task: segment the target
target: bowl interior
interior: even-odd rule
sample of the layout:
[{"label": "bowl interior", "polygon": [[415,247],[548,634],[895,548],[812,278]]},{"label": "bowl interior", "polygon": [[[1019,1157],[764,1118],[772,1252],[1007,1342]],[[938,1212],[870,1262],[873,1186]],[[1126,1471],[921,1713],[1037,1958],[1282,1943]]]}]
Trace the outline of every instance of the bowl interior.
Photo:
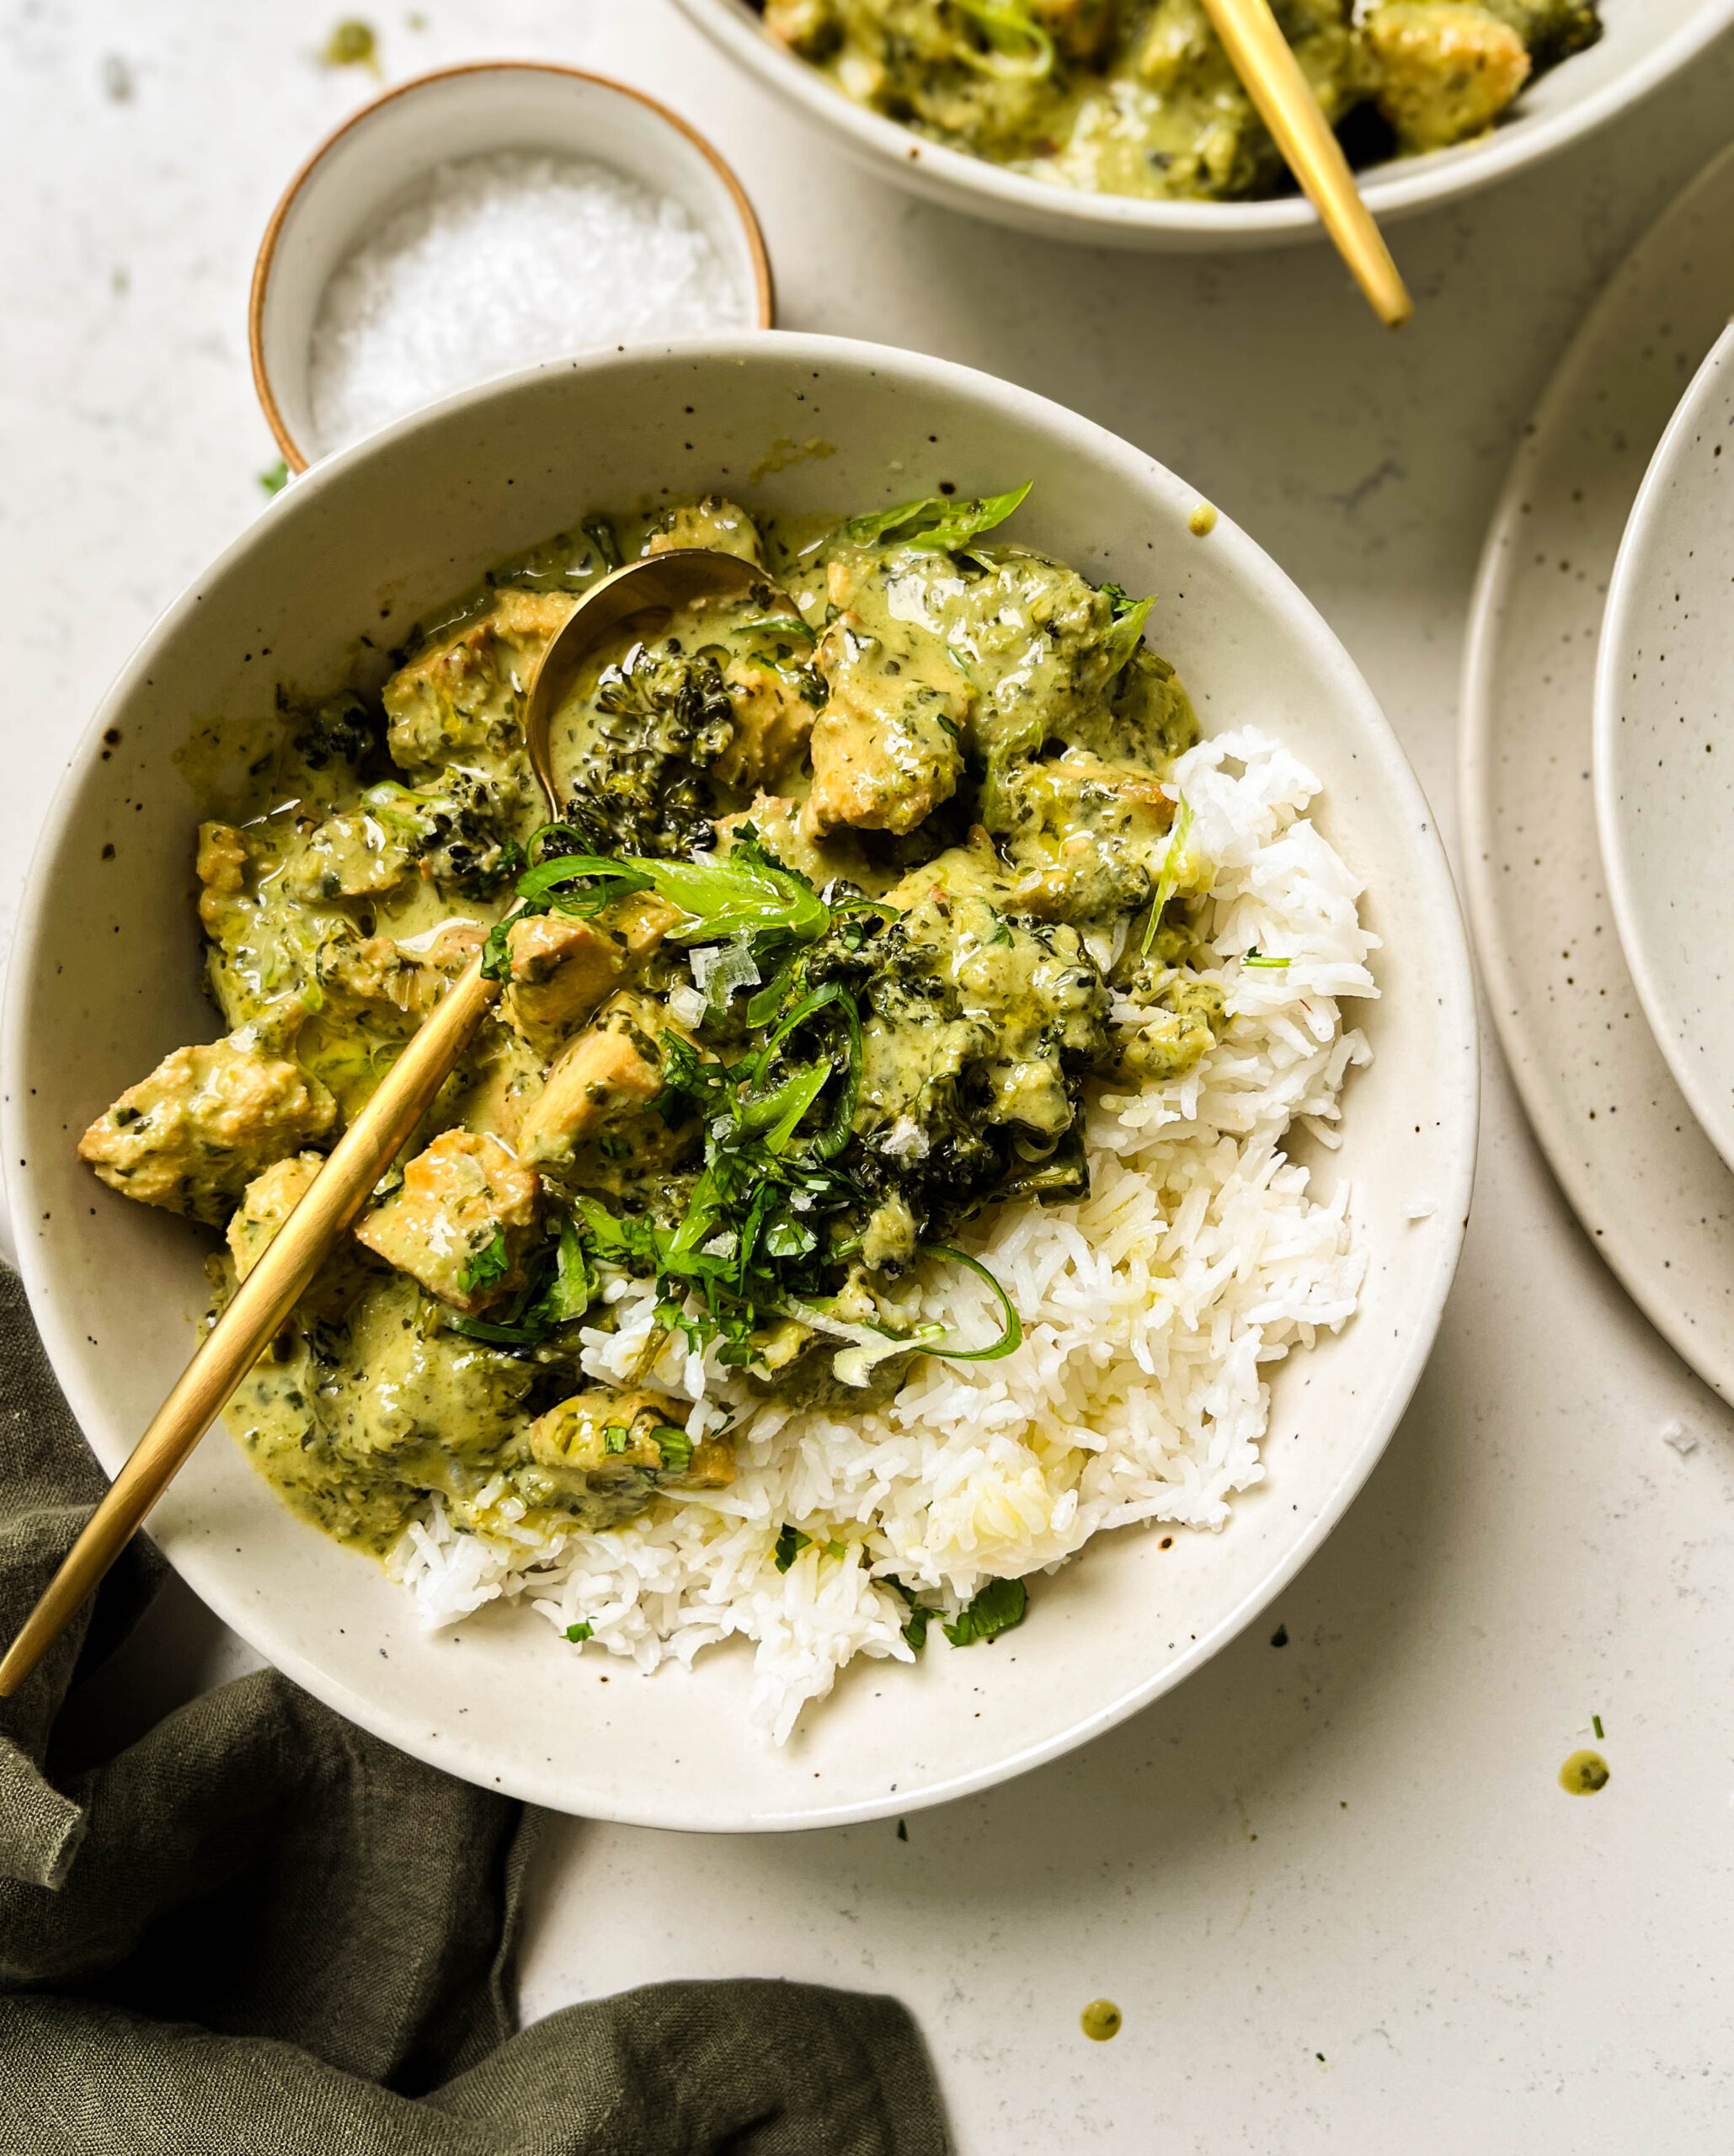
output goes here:
[{"label": "bowl interior", "polygon": [[556,65],[487,61],[439,72],[402,85],[365,109],[329,139],[291,186],[267,234],[255,280],[253,339],[258,387],[285,455],[298,470],[323,452],[309,399],[310,342],[328,279],[363,235],[412,196],[436,165],[507,149],[595,161],[676,199],[711,241],[739,295],[742,324],[771,325],[770,275],[755,219],[733,175],[713,151],[673,115],[632,89]]},{"label": "bowl interior", "polygon": [[1630,515],[1610,590],[1598,660],[1595,739],[1597,807],[1610,896],[1624,951],[1662,1053],[1704,1129],[1725,1160],[1734,1166],[1734,889],[1724,870],[1734,811],[1734,348],[1731,327],[1705,360],[1659,446]]},{"label": "bowl interior", "polygon": [[[1208,730],[1248,720],[1283,735],[1326,782],[1321,823],[1367,884],[1382,999],[1358,1009],[1376,1059],[1349,1086],[1344,1148],[1319,1159],[1324,1189],[1344,1177],[1370,1266],[1362,1312],[1342,1336],[1273,1369],[1267,1479],[1220,1535],[1120,1534],[1035,1588],[1032,1620],[990,1650],[929,1652],[919,1668],[858,1663],[780,1753],[745,1727],[748,1657],[732,1647],[645,1680],[622,1665],[567,1653],[533,1613],[494,1608],[431,1640],[379,1570],[295,1521],[219,1429],[206,1439],[153,1519],[153,1534],[197,1591],[279,1667],[368,1727],[459,1774],[568,1811],[686,1828],[780,1828],[876,1816],[981,1786],[1083,1740],[1171,1684],[1235,1634],[1321,1540],[1377,1458],[1421,1371],[1456,1261],[1473,1161],[1477,1081],[1472,994],[1457,905],[1427,805],[1366,687],[1322,622],[1267,558],[1225,519],[1204,539],[1187,530],[1196,494],[1146,456],[1038,398],[943,362],[834,340],[785,336],[690,344],[549,365],[451,400],[335,457],[285,494],[159,625],[93,721],[41,845],[16,947],[4,1049],[8,1165],[27,1283],[56,1371],[104,1465],[115,1469],[182,1364],[204,1296],[201,1232],[101,1190],[72,1155],[84,1123],[169,1049],[217,1030],[199,989],[192,828],[271,719],[275,683],[329,684],[358,656],[374,665],[423,610],[587,508],[723,488],[782,512],[863,508],[953,485],[967,494],[1034,482],[1018,532],[1096,577],[1158,595],[1151,635],[1183,672]],[[760,478],[759,461],[793,441],[829,450]]]},{"label": "bowl interior", "polygon": [[[926,140],[841,96],[818,71],[769,39],[751,0],[675,0],[679,6],[739,61],[836,136],[846,148],[921,195],[1019,227],[1097,245],[1187,250],[1256,247],[1321,235],[1315,212],[1299,195],[1253,203],[1148,202],[1064,189]],[[1629,105],[1679,67],[1734,19],[1734,0],[1599,0],[1606,35],[1597,46],[1550,72],[1524,93],[1513,114],[1490,134],[1448,150],[1372,167],[1359,175],[1360,191],[1376,216],[1389,219],[1456,199],[1561,147]]]}]

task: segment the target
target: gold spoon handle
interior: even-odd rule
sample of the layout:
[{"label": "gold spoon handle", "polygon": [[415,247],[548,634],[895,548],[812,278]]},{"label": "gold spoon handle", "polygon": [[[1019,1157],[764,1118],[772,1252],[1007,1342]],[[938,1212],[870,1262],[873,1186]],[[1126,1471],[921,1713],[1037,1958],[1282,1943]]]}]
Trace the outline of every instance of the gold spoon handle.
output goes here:
[{"label": "gold spoon handle", "polygon": [[0,1697],[13,1694],[101,1579],[301,1295],[338,1238],[350,1225],[438,1092],[498,991],[482,974],[479,954],[424,1021],[206,1337],[98,1507],[0,1663]]},{"label": "gold spoon handle", "polygon": [[1300,65],[1265,0],[1204,0],[1205,7],[1236,72],[1297,179],[1380,322],[1397,328],[1411,318],[1414,306],[1385,241],[1359,194],[1345,155]]}]

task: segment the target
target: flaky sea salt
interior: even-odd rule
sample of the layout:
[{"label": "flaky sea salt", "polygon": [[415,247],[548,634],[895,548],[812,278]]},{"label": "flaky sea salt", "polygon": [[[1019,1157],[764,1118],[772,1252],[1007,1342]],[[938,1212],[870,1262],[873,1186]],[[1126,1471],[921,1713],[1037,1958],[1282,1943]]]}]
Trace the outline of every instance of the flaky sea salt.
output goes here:
[{"label": "flaky sea salt", "polygon": [[446,164],[340,264],[323,292],[311,342],[309,391],[319,451],[328,454],[405,413],[457,389],[536,360],[590,346],[750,326],[750,300],[682,205],[594,163],[508,151]]}]

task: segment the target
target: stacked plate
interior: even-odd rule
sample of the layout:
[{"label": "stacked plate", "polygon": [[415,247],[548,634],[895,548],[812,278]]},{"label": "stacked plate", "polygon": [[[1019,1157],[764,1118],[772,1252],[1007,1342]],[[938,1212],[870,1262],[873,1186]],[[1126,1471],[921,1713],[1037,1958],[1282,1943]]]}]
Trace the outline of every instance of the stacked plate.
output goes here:
[{"label": "stacked plate", "polygon": [[1727,869],[1734,826],[1734,148],[1686,190],[1609,283],[1527,428],[1482,558],[1465,674],[1462,808],[1470,910],[1494,1021],[1539,1139],[1593,1244],[1659,1330],[1708,1383],[1734,1403],[1734,881]]},{"label": "stacked plate", "polygon": [[1653,1035],[1675,1081],[1723,1161],[1734,1167],[1734,327],[1730,327],[1702,366],[1660,443],[1628,522],[1611,586],[1600,648],[1594,719],[1594,786],[1602,857],[1621,945]]}]

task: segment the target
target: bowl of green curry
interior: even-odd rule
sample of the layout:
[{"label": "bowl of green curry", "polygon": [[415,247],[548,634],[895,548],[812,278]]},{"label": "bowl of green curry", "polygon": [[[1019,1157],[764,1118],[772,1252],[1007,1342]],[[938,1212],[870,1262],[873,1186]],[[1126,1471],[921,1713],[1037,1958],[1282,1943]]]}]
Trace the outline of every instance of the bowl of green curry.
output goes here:
[{"label": "bowl of green curry", "polygon": [[[44,833],[13,953],[4,1033],[5,1155],[22,1272],[51,1363],[101,1462],[116,1470],[187,1358],[225,1260],[213,1158],[171,1160],[136,1083],[213,1085],[229,1109],[270,1123],[275,1164],[248,1182],[228,1252],[243,1266],[342,1107],[413,1017],[412,990],[478,927],[464,890],[500,880],[479,835],[480,796],[438,801],[355,766],[355,739],[384,695],[403,733],[457,711],[505,760],[464,760],[501,801],[510,790],[514,653],[552,600],[541,584],[601,542],[574,520],[609,504],[615,542],[728,488],[773,532],[854,511],[851,544],[830,566],[867,574],[915,509],[975,504],[958,546],[1014,514],[1025,564],[1076,563],[1125,696],[1160,729],[1268,728],[1320,779],[1319,831],[1352,868],[1379,951],[1341,1146],[1309,1156],[1317,1192],[1342,1207],[1366,1265],[1354,1321],[1272,1368],[1265,1477],[1221,1533],[1117,1534],[1039,1582],[1040,1620],[971,1650],[867,1664],[780,1750],[750,1724],[750,1662],[733,1640],[692,1667],[644,1673],[508,1597],[432,1633],[368,1549],[392,1491],[360,1471],[376,1423],[355,1422],[356,1472],[320,1480],[291,1440],[289,1384],[338,1386],[324,1404],[349,1428],[343,1371],[322,1369],[318,1326],[344,1331],[370,1383],[406,1400],[424,1365],[429,1266],[448,1265],[439,1340],[448,1365],[514,1379],[511,1337],[574,1283],[558,1267],[517,1289],[515,1214],[491,1245],[460,1253],[414,1237],[415,1178],[379,1195],[384,1271],[365,1255],[255,1380],[241,1438],[214,1428],[152,1518],[152,1536],[197,1593],[275,1665],[381,1737],[461,1776],[579,1815],[701,1831],[781,1829],[894,1814],[995,1782],[1090,1738],[1180,1681],[1246,1626],[1334,1527],[1379,1455],[1419,1377],[1456,1267],[1474,1161],[1478,1081],[1474,1000],[1460,920],[1432,814],[1377,704],[1331,632],[1266,554],[1148,455],[1027,392],[921,355],[797,334],[699,340],[547,363],[417,413],[298,478],[167,612],[92,718]],[[557,1022],[541,939],[604,956],[615,1001],[645,991],[615,979],[659,894],[597,873],[598,910],[527,918],[510,995],[526,1027]],[[654,1412],[588,1433],[555,1412],[560,1461],[520,1465],[557,1480],[595,1438],[587,1487],[618,1473],[661,1506],[704,1481],[712,1463]],[[826,914],[841,980],[892,931],[828,876],[817,895],[782,872],[783,899]],[[598,1128],[590,1187],[621,1190],[582,1218],[625,1214],[632,1189],[683,1170]],[[415,1172],[519,1174],[534,1137],[520,1122],[513,1160],[454,1129]],[[426,1418],[448,1445],[477,1432],[499,1402],[451,1396]],[[308,973],[301,937],[342,926],[341,969]],[[478,637],[496,657],[496,704],[467,696]],[[578,1041],[623,1060],[652,1052],[625,1025]],[[1030,928],[995,948],[1043,962],[1059,929]],[[269,1029],[291,1019],[317,1069],[291,1061]],[[479,627],[461,602],[505,562]],[[791,637],[793,696],[763,707],[793,712],[807,662]],[[587,1085],[568,1091],[579,1123],[606,1105]],[[1107,590],[1154,595],[1111,623]],[[1075,958],[1048,968],[1056,995],[1082,976]],[[294,903],[248,907],[249,876]],[[103,1187],[142,1170],[163,1187]],[[704,1102],[682,1129],[716,1136]],[[584,845],[620,851],[611,821]],[[596,816],[637,813],[611,791]]]},{"label": "bowl of green curry", "polygon": [[[1197,250],[1255,247],[1302,238],[1320,231],[1217,40],[1201,0],[677,0],[722,49],[856,157],[926,198],[1024,229],[1098,245]],[[1400,216],[1454,200],[1550,154],[1608,121],[1683,66],[1734,18],[1731,0],[1278,0],[1276,13],[1379,217]]]}]

